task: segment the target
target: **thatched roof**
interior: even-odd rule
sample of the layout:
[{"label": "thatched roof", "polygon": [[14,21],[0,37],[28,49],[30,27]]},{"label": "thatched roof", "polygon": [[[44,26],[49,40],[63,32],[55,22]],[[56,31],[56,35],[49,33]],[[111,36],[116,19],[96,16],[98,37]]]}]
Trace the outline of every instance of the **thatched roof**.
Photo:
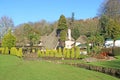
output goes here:
[{"label": "thatched roof", "polygon": [[56,46],[58,42],[58,38],[56,36],[56,28],[50,35],[46,36],[41,36],[42,46],[43,46],[48,49],[54,49]]},{"label": "thatched roof", "polygon": [[79,43],[83,44],[87,43],[87,37],[85,35],[81,35],[76,41],[77,42],[81,42]]}]

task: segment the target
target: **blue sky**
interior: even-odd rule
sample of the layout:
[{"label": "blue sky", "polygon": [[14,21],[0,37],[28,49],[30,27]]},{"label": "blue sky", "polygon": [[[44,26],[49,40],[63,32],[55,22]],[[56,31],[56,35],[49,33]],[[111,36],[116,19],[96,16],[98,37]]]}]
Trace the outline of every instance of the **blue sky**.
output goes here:
[{"label": "blue sky", "polygon": [[53,22],[58,20],[61,14],[65,15],[65,17],[71,17],[72,12],[76,13],[75,14],[75,19],[83,19],[92,18],[96,16],[97,16],[97,14],[101,4],[104,0],[0,0],[0,17],[5,16],[7,16],[13,19],[15,25],[16,25],[27,22],[32,21],[30,22],[40,21],[44,19],[45,20],[49,22]]}]

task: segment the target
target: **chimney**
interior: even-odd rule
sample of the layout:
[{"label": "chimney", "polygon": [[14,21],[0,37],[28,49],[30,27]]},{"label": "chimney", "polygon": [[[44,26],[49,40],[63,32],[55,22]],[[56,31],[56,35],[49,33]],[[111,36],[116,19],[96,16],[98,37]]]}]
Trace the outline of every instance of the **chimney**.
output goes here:
[{"label": "chimney", "polygon": [[68,40],[71,40],[71,29],[68,29]]}]

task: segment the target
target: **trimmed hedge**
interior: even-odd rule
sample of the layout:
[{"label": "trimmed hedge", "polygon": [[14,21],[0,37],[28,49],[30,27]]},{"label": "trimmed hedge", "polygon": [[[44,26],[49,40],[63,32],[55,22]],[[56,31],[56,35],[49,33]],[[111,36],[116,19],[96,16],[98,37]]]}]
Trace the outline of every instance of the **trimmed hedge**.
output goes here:
[{"label": "trimmed hedge", "polygon": [[37,53],[38,57],[51,57],[64,58],[68,58],[75,59],[76,57],[76,59],[80,58],[80,49],[77,47],[73,47],[75,48],[69,49],[64,48],[63,51],[60,47],[58,50],[53,50],[55,49],[51,50],[46,49],[46,51],[44,51],[38,50]]},{"label": "trimmed hedge", "polygon": [[8,47],[4,48],[0,48],[0,51],[3,55],[4,54],[8,55],[10,50],[10,55],[14,55],[19,57],[23,57],[23,53],[22,48],[19,48],[18,51],[16,47],[12,47],[9,51]]}]

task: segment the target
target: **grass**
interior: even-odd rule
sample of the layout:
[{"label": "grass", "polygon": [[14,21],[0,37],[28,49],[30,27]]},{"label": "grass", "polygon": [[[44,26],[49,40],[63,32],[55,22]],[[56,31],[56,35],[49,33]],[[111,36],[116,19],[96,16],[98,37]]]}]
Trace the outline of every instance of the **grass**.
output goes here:
[{"label": "grass", "polygon": [[115,60],[110,61],[106,61],[94,62],[89,63],[93,65],[94,65],[107,67],[112,68],[120,69],[120,56],[115,56],[118,58]]},{"label": "grass", "polygon": [[14,56],[6,55],[0,55],[0,80],[120,80],[116,78],[102,73],[91,71],[84,69],[71,66],[67,65],[60,64],[56,64],[43,61],[25,61],[21,59]]}]

